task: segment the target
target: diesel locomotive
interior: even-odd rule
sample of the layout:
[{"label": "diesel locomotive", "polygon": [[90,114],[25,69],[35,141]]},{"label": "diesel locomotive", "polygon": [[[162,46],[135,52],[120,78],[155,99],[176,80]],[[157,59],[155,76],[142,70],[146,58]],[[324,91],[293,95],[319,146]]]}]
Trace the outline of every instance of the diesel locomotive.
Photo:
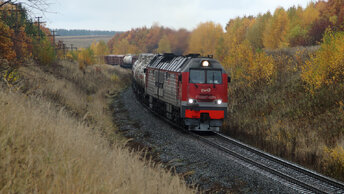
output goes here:
[{"label": "diesel locomotive", "polygon": [[227,115],[228,93],[227,89],[230,78],[225,71],[221,64],[210,56],[203,57],[198,54],[192,54],[184,56],[179,56],[167,53],[165,54],[143,54],[139,55],[138,59],[133,66],[133,89],[138,98],[151,109],[159,114],[164,116],[168,119],[179,124],[192,131],[219,131],[224,119]]}]

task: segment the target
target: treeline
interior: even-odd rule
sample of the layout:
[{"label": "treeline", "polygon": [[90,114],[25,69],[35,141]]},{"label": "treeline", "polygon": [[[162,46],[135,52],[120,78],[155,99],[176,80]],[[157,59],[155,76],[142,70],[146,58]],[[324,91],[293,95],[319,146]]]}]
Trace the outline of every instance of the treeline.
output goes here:
[{"label": "treeline", "polygon": [[177,54],[181,54],[185,53],[188,47],[188,43],[190,34],[186,29],[174,30],[156,25],[154,25],[150,28],[145,27],[133,29],[124,33],[116,34],[108,43],[109,48],[112,53],[121,54],[134,53],[157,52],[163,53],[164,52],[168,53],[172,52]]},{"label": "treeline", "polygon": [[272,13],[269,12],[255,16],[239,17],[231,20],[227,23],[224,33],[222,26],[214,24],[210,22],[201,24],[194,30],[190,33],[183,29],[177,31],[155,25],[150,28],[136,28],[124,33],[115,35],[108,43],[111,52],[118,54],[148,52],[173,52],[179,54],[185,54],[189,52],[197,52],[211,54],[215,54],[221,61],[226,55],[223,47],[229,44],[240,43],[247,41],[253,49],[272,49],[290,47],[315,45],[320,42],[326,29],[330,28],[334,31],[340,31],[344,29],[344,2],[340,0],[335,0],[323,1],[321,0],[315,3],[310,2],[306,8],[299,7],[294,6],[286,10],[283,8],[278,8]]},{"label": "treeline", "polygon": [[[0,7],[0,58],[2,61],[5,60],[12,66],[17,66],[21,64],[27,60],[33,58],[39,63],[44,64],[49,64],[53,63],[56,57],[56,54],[53,47],[51,34],[49,30],[40,24],[40,28],[37,23],[32,22],[29,18],[28,11],[20,4],[16,4],[8,3],[4,4]],[[2,62],[0,66],[3,64]]]},{"label": "treeline", "polygon": [[328,1],[319,1],[316,3],[310,2],[306,8],[298,7],[292,7],[286,10],[282,8],[277,8],[273,14],[269,13],[261,14],[256,17],[251,17],[237,18],[229,22],[226,27],[227,32],[237,33],[239,32],[243,34],[237,39],[247,39],[254,48],[270,48],[274,49],[277,48],[314,45],[320,42],[326,29],[330,28],[335,31],[340,31],[344,29],[344,2],[340,0],[330,0]]},{"label": "treeline", "polygon": [[56,33],[61,36],[76,36],[93,35],[105,35],[110,36],[121,33],[123,32],[117,31],[110,31],[92,30],[86,30],[70,29],[72,30],[64,29],[56,29]]}]

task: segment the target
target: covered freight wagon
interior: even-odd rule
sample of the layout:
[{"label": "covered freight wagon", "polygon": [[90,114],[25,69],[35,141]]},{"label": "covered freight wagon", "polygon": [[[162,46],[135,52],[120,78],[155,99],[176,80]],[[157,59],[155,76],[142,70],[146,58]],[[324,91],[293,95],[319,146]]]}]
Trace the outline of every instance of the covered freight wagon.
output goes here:
[{"label": "covered freight wagon", "polygon": [[104,56],[105,62],[106,64],[113,65],[123,65],[123,60],[125,56],[123,55],[106,55],[108,56]]}]

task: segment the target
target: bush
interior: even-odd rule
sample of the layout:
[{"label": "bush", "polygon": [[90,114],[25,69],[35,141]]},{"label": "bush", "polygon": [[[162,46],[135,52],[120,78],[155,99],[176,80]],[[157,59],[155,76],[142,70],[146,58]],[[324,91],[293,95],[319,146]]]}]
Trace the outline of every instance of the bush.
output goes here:
[{"label": "bush", "polygon": [[94,64],[94,53],[92,49],[90,48],[85,48],[87,49],[83,49],[79,52],[78,56],[79,68],[82,69],[83,69],[87,66]]},{"label": "bush", "polygon": [[342,146],[338,145],[332,149],[330,149],[326,147],[324,148],[326,155],[325,159],[323,162],[323,167],[325,172],[327,172],[327,174],[334,177],[338,177],[343,178],[344,168],[344,149]]}]

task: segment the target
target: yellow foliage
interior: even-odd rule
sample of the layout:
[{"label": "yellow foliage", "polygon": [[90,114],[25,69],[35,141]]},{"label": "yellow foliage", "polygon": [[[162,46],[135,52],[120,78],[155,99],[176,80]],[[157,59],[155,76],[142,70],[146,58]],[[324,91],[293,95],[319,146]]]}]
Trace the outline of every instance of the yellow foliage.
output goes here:
[{"label": "yellow foliage", "polygon": [[13,88],[15,84],[17,84],[19,81],[20,77],[19,73],[15,70],[6,70],[3,75],[3,79],[9,87]]},{"label": "yellow foliage", "polygon": [[94,42],[92,43],[90,48],[92,49],[96,58],[98,63],[104,63],[104,56],[109,54],[109,49],[107,45],[104,41],[97,41],[99,42]]},{"label": "yellow foliage", "polygon": [[111,75],[110,79],[112,80],[110,81],[118,82],[120,80],[118,76],[116,74],[112,74],[114,75]]},{"label": "yellow foliage", "polygon": [[288,45],[288,40],[286,40],[287,34],[289,27],[289,21],[288,16],[286,12],[283,8],[280,8],[275,11],[273,16],[269,21],[267,24],[266,28],[263,35],[263,43],[266,49],[267,48],[274,48],[272,49],[287,47]]},{"label": "yellow foliage", "polygon": [[215,55],[217,46],[223,35],[223,30],[221,25],[220,24],[216,24],[212,22],[205,22],[207,23],[203,23],[199,24],[197,28],[192,32],[190,37],[189,44],[188,52],[191,53],[198,53],[204,56],[207,55]]},{"label": "yellow foliage", "polygon": [[275,65],[272,57],[267,55],[262,52],[254,52],[252,48],[246,40],[244,43],[238,45],[231,49],[228,55],[225,60],[225,64],[229,66],[226,68],[230,68],[232,78],[238,82],[240,82],[248,86],[252,86],[257,83],[261,82],[265,82],[265,83],[270,81],[274,72]]},{"label": "yellow foliage", "polygon": [[323,163],[324,167],[328,173],[332,176],[339,177],[343,176],[344,172],[344,149],[342,146],[338,145],[334,148],[330,149],[326,147],[324,149],[325,153],[327,156],[324,162]]},{"label": "yellow foliage", "polygon": [[302,68],[302,78],[308,85],[311,92],[323,86],[328,86],[333,85],[337,86],[344,83],[344,32],[333,33],[329,31],[325,35],[323,39],[323,43],[321,44],[321,48],[310,58]]},{"label": "yellow foliage", "polygon": [[131,45],[127,39],[123,39],[119,41],[118,44],[114,45],[114,47],[112,51],[112,53],[121,54],[135,53],[139,53],[140,52],[138,48],[134,45]]},{"label": "yellow foliage", "polygon": [[68,52],[66,55],[66,59],[70,61],[73,61],[73,56],[71,52]]},{"label": "yellow foliage", "polygon": [[246,38],[249,28],[251,28],[254,23],[255,23],[256,19],[252,17],[246,17],[242,18],[238,17],[236,19],[230,20],[226,27],[226,31],[227,40],[234,43],[239,44],[243,42]]},{"label": "yellow foliage", "polygon": [[320,13],[319,9],[316,8],[314,3],[312,2],[311,2],[302,13],[301,22],[302,22],[302,26],[305,28],[309,26],[315,21],[319,18]]},{"label": "yellow foliage", "polygon": [[163,36],[160,40],[158,45],[159,45],[158,49],[157,50],[158,53],[170,53],[171,51],[171,45],[169,40],[167,36]]},{"label": "yellow foliage", "polygon": [[80,69],[84,69],[87,66],[94,64],[94,54],[92,50],[93,49],[87,48],[85,49],[80,49],[82,50],[78,53],[78,57],[79,67]]}]

